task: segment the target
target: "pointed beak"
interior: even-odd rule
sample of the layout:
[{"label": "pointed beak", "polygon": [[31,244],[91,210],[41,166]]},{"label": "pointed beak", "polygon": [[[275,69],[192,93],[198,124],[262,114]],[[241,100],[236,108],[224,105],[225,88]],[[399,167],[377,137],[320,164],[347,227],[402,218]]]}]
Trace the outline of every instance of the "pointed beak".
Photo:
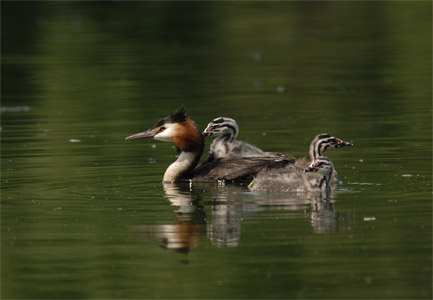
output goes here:
[{"label": "pointed beak", "polygon": [[341,140],[338,140],[337,145],[336,143],[335,148],[338,148],[336,149],[348,146],[352,146],[354,145],[350,142],[346,142]]},{"label": "pointed beak", "polygon": [[206,137],[207,136],[212,136],[213,134],[212,129],[208,128],[210,129],[205,129],[202,134],[202,135]]},{"label": "pointed beak", "polygon": [[153,138],[157,133],[157,132],[149,130],[129,136],[124,139],[127,140],[132,140],[148,138]]},{"label": "pointed beak", "polygon": [[[304,168],[304,172],[316,172],[320,169],[319,168],[314,162],[314,164],[310,164],[305,170]],[[316,161],[318,160],[317,158]]]},{"label": "pointed beak", "polygon": [[305,169],[304,168],[304,172],[315,172],[318,170],[313,167],[309,167]]}]

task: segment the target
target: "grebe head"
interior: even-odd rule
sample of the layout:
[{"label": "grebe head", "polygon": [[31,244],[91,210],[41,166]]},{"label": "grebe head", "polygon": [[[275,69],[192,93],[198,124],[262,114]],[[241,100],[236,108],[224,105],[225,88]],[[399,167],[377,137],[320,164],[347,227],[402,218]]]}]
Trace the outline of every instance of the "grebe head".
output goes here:
[{"label": "grebe head", "polygon": [[312,161],[308,168],[303,171],[306,172],[313,172],[317,173],[321,175],[321,178],[319,182],[319,188],[321,188],[324,182],[326,185],[326,191],[330,193],[330,185],[329,183],[333,173],[334,167],[332,161],[327,157],[320,156],[314,161]]},{"label": "grebe head", "polygon": [[182,106],[170,115],[165,118],[160,120],[154,125],[149,130],[126,137],[125,140],[131,140],[149,138],[167,142],[173,142],[175,147],[180,151],[188,152],[200,150],[204,145],[203,138],[200,131],[197,126],[189,117],[184,106]]},{"label": "grebe head", "polygon": [[223,117],[218,117],[211,121],[203,132],[204,137],[205,136],[213,136],[218,137],[223,136],[230,140],[231,141],[235,140],[239,132],[239,128],[235,120],[231,118]]},{"label": "grebe head", "polygon": [[319,174],[324,175],[332,174],[334,167],[332,161],[327,157],[320,156],[314,161],[313,161],[305,171],[306,172],[315,172]]},{"label": "grebe head", "polygon": [[349,142],[346,142],[340,139],[326,133],[322,133],[315,136],[310,145],[310,149],[309,151],[311,160],[313,161],[320,156],[327,150],[334,149],[338,149],[347,146],[352,146],[353,144]]}]

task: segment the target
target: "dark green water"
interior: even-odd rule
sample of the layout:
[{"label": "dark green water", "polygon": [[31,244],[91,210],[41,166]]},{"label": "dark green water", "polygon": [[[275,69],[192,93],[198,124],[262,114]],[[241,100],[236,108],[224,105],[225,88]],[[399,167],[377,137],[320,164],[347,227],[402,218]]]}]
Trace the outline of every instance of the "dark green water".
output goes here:
[{"label": "dark green water", "polygon": [[[1,299],[47,298],[51,299],[246,298],[271,298],[432,299],[432,54],[431,2],[172,2],[2,2],[1,197]],[[124,137],[148,128],[184,103],[191,117],[203,130],[210,120],[221,115],[237,119],[241,130],[239,138],[265,149],[300,156],[307,155],[309,142],[317,133],[326,132],[354,143],[354,147],[328,152],[344,182],[328,202],[307,195],[252,193],[245,187],[229,184],[162,185],[161,180],[166,167],[177,157],[172,145],[156,141],[124,141]]]}]

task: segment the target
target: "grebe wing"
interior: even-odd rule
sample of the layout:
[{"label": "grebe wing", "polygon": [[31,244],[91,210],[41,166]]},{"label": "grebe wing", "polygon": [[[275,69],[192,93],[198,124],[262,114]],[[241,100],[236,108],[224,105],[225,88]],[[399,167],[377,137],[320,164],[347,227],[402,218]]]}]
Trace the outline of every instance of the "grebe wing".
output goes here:
[{"label": "grebe wing", "polygon": [[227,180],[231,181],[236,180],[251,180],[255,174],[256,174],[264,168],[280,168],[294,163],[294,159],[289,157],[284,159],[275,159],[275,157],[270,157],[265,156],[261,157],[254,157],[232,158],[220,158],[207,164],[202,164],[194,170],[193,176],[193,180],[198,181],[204,181]]},{"label": "grebe wing", "polygon": [[202,165],[206,165],[211,163],[215,161],[217,159],[214,153],[212,151],[205,160],[199,167]]},{"label": "grebe wing", "polygon": [[309,161],[304,157],[298,159],[296,159],[295,164],[295,166],[296,166],[300,168],[305,169],[310,165],[311,161],[311,160]]},{"label": "grebe wing", "polygon": [[254,181],[250,184],[249,188],[253,191],[285,192],[293,192],[314,190],[316,186],[317,186],[321,176],[316,173],[304,173],[304,169],[298,167],[293,164],[290,164],[280,168],[271,168],[273,169],[266,168],[261,171],[255,176]]},{"label": "grebe wing", "polygon": [[291,159],[291,158],[281,153],[275,152],[270,152],[264,151],[261,149],[251,144],[244,142],[238,141],[234,141],[234,144],[237,143],[237,147],[232,150],[234,151],[236,150],[242,154],[241,156],[245,157],[249,157],[256,156],[263,157],[276,158]]}]

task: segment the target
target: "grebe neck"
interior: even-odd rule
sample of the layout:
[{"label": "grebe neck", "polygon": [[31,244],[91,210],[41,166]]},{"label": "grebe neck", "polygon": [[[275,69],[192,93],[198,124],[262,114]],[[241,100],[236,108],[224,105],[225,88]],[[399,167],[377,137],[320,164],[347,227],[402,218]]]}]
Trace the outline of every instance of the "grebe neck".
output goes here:
[{"label": "grebe neck", "polygon": [[328,195],[331,192],[330,181],[332,173],[331,174],[323,175],[322,174],[319,183],[319,188],[322,189],[324,183],[325,185],[325,190]]},{"label": "grebe neck", "polygon": [[224,134],[220,136],[219,136],[215,139],[215,143],[217,143],[226,142],[226,141],[231,143],[232,142],[236,139],[237,134],[234,133],[236,132],[229,132]]},{"label": "grebe neck", "polygon": [[189,152],[181,151],[177,160],[170,165],[166,170],[163,178],[163,182],[176,182],[181,180],[190,178],[191,173],[198,163],[200,159],[202,152]]},{"label": "grebe neck", "polygon": [[329,140],[333,138],[328,134],[324,133],[326,134],[320,134],[315,137],[312,141],[310,145],[309,152],[310,158],[312,162],[316,160],[318,157],[322,156],[322,153],[326,151],[331,145],[329,141]]},{"label": "grebe neck", "polygon": [[322,153],[320,147],[321,149],[321,145],[320,140],[313,140],[310,145],[309,152],[310,158],[312,162],[316,160]]}]

